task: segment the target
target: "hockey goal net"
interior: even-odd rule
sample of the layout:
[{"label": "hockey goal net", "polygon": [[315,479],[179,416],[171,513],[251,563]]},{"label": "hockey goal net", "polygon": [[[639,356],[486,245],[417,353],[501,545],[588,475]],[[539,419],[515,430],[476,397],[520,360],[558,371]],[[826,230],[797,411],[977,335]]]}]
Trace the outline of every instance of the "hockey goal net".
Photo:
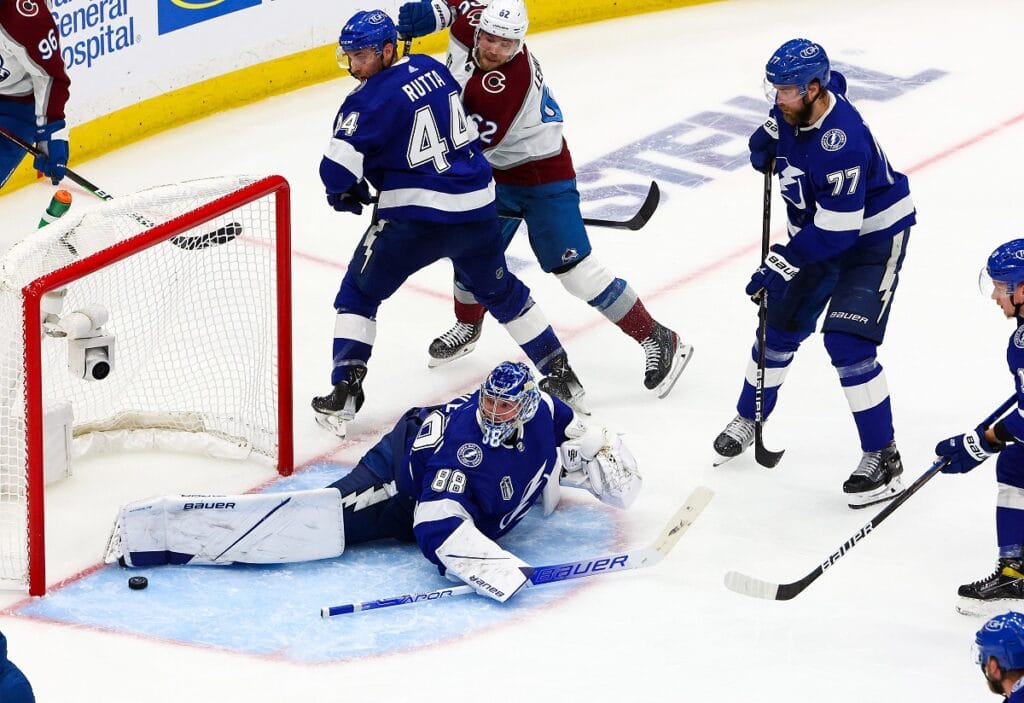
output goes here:
[{"label": "hockey goal net", "polygon": [[263,457],[287,475],[292,469],[289,190],[284,178],[215,177],[158,187],[111,200],[78,215],[74,212],[22,239],[0,261],[0,326],[8,332],[0,350],[0,571],[0,588],[27,588],[33,596],[45,593],[44,483],[71,458],[96,449],[143,448],[198,450],[217,456]]}]

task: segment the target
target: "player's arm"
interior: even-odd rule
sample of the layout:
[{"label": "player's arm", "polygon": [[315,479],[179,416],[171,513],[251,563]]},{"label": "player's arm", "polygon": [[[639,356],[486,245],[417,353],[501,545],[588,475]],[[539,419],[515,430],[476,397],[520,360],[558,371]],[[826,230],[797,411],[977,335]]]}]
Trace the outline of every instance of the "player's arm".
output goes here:
[{"label": "player's arm", "polygon": [[1000,420],[990,427],[983,428],[986,439],[994,445],[999,446],[1012,442],[1024,442],[1024,379],[1024,352],[1012,343],[1012,359],[1016,367],[1014,375],[1017,387],[1017,408],[1003,419]]},{"label": "player's arm", "polygon": [[527,581],[521,569],[530,565],[501,547],[477,528],[473,517],[477,509],[473,503],[469,480],[463,470],[451,468],[437,468],[425,474],[423,491],[414,513],[414,534],[424,556],[439,567],[443,574],[457,579],[473,587],[479,594],[504,602],[517,592]]},{"label": "player's arm", "polygon": [[[788,247],[802,264],[829,259],[851,248],[856,242],[863,224],[867,185],[868,153],[848,144],[829,158],[822,161],[810,181],[817,207],[812,221],[793,235]],[[823,141],[828,136],[827,132],[822,137]]]},{"label": "player's arm", "polygon": [[13,43],[9,47],[30,76],[33,84],[38,125],[42,126],[46,124],[64,120],[66,103],[69,97],[70,83],[60,51],[59,34],[45,3],[40,2],[34,3],[38,10],[27,17],[22,11],[15,11],[15,3],[7,2],[7,10],[2,16],[6,35]]},{"label": "player's arm", "polygon": [[402,4],[398,12],[398,21],[395,29],[401,37],[409,39],[428,35],[452,26],[458,16],[459,1],[455,0],[416,0]]},{"label": "player's arm", "polygon": [[375,131],[371,125],[377,120],[365,114],[360,101],[355,101],[350,98],[343,103],[336,117],[333,133],[320,164],[319,172],[326,191],[328,203],[336,210],[361,214],[363,205],[371,202],[369,189],[364,177],[364,152]]}]

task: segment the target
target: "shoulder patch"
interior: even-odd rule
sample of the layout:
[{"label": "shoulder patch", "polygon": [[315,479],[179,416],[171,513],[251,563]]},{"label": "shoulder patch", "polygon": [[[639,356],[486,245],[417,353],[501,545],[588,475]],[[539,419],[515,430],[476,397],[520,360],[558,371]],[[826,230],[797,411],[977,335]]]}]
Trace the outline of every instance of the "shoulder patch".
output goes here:
[{"label": "shoulder patch", "polygon": [[834,152],[840,150],[847,142],[847,137],[844,131],[834,127],[823,134],[821,140],[821,145],[823,149],[830,152]]},{"label": "shoulder patch", "polygon": [[462,465],[470,468],[474,468],[480,465],[483,459],[483,450],[477,443],[465,443],[458,448],[457,453],[457,459]]},{"label": "shoulder patch", "polygon": [[1013,336],[1013,343],[1017,348],[1024,349],[1024,325],[1020,325],[1017,329]]}]

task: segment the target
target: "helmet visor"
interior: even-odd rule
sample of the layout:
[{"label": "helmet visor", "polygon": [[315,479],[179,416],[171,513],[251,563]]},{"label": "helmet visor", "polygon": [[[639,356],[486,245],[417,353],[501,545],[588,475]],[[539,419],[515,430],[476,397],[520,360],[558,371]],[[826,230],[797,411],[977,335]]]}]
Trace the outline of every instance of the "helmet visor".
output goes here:
[{"label": "helmet visor", "polygon": [[986,267],[983,267],[980,271],[978,277],[978,286],[981,293],[987,297],[993,297],[993,295],[1009,295],[1010,291],[1010,284],[1006,281],[1000,281],[992,279]]},{"label": "helmet visor", "polygon": [[798,104],[806,93],[806,89],[796,85],[788,85],[774,84],[764,77],[763,82],[764,94],[769,103],[773,105],[780,104]]}]

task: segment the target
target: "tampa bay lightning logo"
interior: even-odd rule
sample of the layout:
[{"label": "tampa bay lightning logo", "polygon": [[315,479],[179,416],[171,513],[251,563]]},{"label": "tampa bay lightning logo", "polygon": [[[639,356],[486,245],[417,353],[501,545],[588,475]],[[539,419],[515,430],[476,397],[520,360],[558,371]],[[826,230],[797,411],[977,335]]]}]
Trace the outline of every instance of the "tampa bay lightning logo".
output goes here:
[{"label": "tampa bay lightning logo", "polygon": [[1024,325],[1020,325],[1014,334],[1013,339],[1014,345],[1018,348],[1024,349]]},{"label": "tampa bay lightning logo", "polygon": [[483,450],[477,443],[465,443],[457,450],[457,458],[460,463],[468,468],[474,468],[480,465],[483,459]]},{"label": "tampa bay lightning logo", "polygon": [[802,183],[805,173],[800,169],[790,164],[786,157],[778,157],[777,162],[781,195],[800,210],[807,209],[802,187]]},{"label": "tampa bay lightning logo", "polygon": [[829,130],[822,135],[821,140],[821,145],[823,149],[830,152],[834,152],[840,150],[847,142],[847,137],[844,131],[837,128]]}]

